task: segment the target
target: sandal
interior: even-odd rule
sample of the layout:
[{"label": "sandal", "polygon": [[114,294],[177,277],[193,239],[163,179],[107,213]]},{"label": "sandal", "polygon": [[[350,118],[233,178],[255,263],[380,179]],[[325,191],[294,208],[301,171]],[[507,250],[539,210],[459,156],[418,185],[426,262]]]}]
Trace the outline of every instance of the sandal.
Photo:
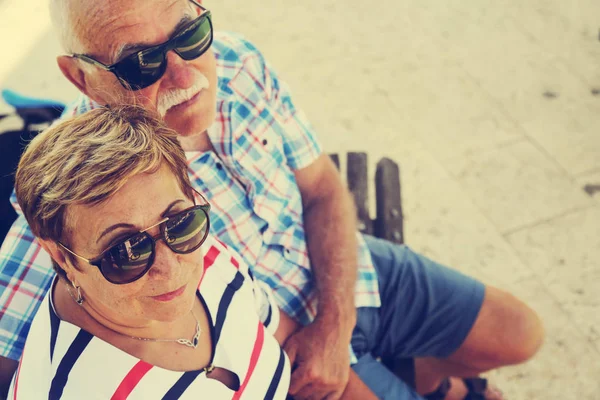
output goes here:
[{"label": "sandal", "polygon": [[[475,377],[473,378],[461,378],[467,388],[468,392],[464,400],[485,400],[485,394],[487,387],[487,379]],[[434,392],[423,396],[427,400],[444,400],[451,387],[451,383],[448,378],[443,380],[438,389]]]}]

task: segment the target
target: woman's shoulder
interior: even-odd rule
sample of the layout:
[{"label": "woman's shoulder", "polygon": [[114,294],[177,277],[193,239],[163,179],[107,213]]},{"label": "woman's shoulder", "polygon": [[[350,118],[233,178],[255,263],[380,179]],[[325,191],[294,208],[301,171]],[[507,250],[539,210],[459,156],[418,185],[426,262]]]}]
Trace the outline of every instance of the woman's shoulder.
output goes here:
[{"label": "woman's shoulder", "polygon": [[243,281],[251,276],[248,266],[237,252],[214,236],[210,235],[206,238],[205,246],[204,257],[203,261],[204,265],[203,281],[205,276],[218,277],[224,282],[229,284],[235,281]]},{"label": "woman's shoulder", "polygon": [[12,384],[11,392],[17,392],[20,398],[36,398],[44,392],[47,397],[52,377],[52,359],[51,359],[53,327],[56,323],[52,319],[57,316],[53,311],[50,300],[51,291],[48,291],[37,312],[32,322],[25,344],[20,363]]}]

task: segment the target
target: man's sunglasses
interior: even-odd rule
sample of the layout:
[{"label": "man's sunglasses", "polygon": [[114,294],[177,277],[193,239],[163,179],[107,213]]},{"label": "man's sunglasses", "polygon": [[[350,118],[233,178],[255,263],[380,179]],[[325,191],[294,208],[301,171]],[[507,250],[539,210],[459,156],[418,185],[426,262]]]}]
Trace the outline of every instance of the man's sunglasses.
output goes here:
[{"label": "man's sunglasses", "polygon": [[126,89],[134,91],[148,87],[157,82],[165,73],[167,66],[167,53],[172,50],[183,59],[187,61],[193,60],[203,55],[211,46],[213,39],[213,30],[210,11],[203,7],[194,0],[189,0],[195,5],[201,9],[203,13],[183,28],[174,36],[165,43],[138,51],[111,65],[106,65],[88,56],[80,54],[75,54],[71,56],[94,65],[104,70],[112,72]]},{"label": "man's sunglasses", "polygon": [[[150,270],[155,258],[157,240],[164,240],[166,245],[174,252],[180,254],[188,254],[198,249],[204,242],[208,234],[210,225],[209,216],[210,204],[197,205],[162,220],[158,223],[139,232],[121,241],[104,251],[97,257],[93,259],[88,259],[77,254],[59,242],[57,243],[70,253],[79,258],[98,268],[106,280],[114,284],[125,284],[133,282],[141,278]],[[151,236],[147,231],[159,225],[160,233],[156,236]]]}]

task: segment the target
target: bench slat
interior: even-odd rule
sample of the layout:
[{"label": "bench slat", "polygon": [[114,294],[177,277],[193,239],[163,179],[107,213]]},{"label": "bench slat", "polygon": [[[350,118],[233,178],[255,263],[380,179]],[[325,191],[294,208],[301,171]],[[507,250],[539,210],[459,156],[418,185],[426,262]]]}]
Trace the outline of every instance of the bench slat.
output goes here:
[{"label": "bench slat", "polygon": [[347,156],[347,176],[348,186],[354,198],[357,209],[358,229],[363,233],[373,235],[373,223],[369,215],[368,206],[368,185],[367,162],[367,154],[360,152],[349,152]]},{"label": "bench slat", "polygon": [[401,193],[399,175],[400,172],[397,164],[388,158],[383,158],[378,162],[376,172],[375,183],[376,193],[377,215],[375,223],[375,236],[400,244],[404,243],[403,216],[401,201]]}]

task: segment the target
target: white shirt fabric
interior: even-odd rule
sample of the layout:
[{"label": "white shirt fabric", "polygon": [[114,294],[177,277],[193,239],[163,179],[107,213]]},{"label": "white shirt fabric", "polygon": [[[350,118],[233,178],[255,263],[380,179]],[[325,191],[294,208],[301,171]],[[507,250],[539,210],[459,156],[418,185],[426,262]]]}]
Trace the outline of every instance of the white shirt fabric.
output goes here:
[{"label": "white shirt fabric", "polygon": [[13,379],[9,393],[9,399],[120,399],[255,399],[286,399],[290,377],[289,360],[272,335],[279,325],[279,311],[268,286],[254,280],[245,263],[222,243],[209,235],[204,245],[204,273],[197,292],[208,314],[213,346],[213,366],[229,370],[239,378],[239,388],[232,390],[203,370],[184,372],[171,371],[147,363],[117,348],[74,325],[59,319],[53,307],[50,290],[33,322],[19,368]]}]

